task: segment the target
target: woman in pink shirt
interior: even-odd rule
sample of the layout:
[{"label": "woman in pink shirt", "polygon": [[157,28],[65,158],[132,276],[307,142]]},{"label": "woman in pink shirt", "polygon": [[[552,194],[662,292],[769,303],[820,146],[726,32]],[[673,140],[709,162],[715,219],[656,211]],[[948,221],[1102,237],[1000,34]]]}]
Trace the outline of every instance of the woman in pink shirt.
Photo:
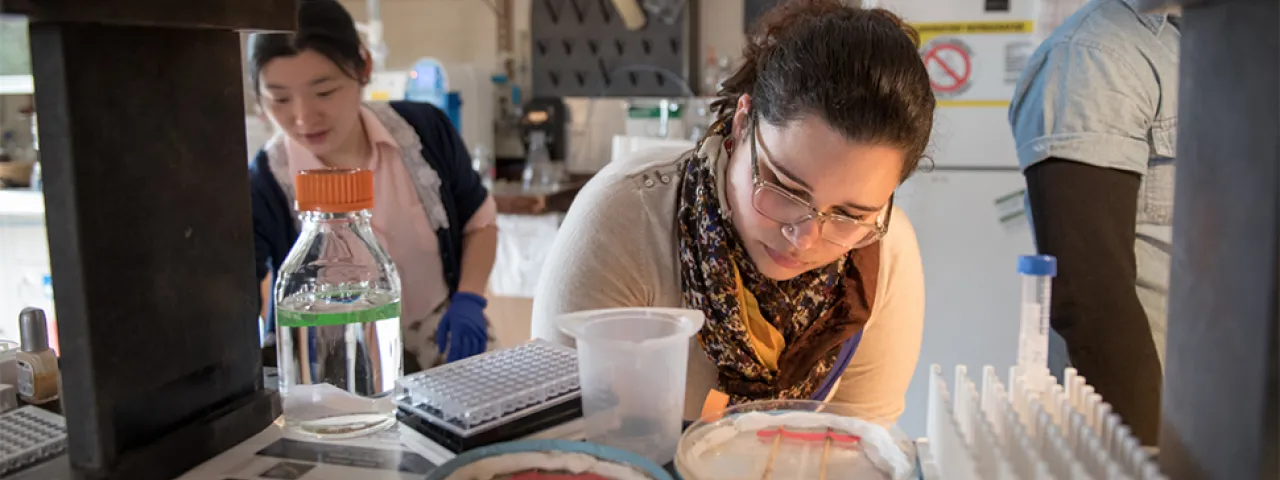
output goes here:
[{"label": "woman in pink shirt", "polygon": [[487,303],[483,295],[494,262],[497,239],[495,203],[471,165],[465,145],[445,115],[432,105],[407,102],[363,104],[361,88],[368,82],[371,65],[348,12],[334,0],[305,0],[300,5],[298,32],[291,34],[257,34],[250,39],[250,76],[261,105],[278,132],[257,155],[250,165],[258,277],[262,281],[269,271],[277,271],[297,237],[297,214],[293,205],[292,177],[302,170],[322,168],[363,168],[375,172],[375,202],[372,223],[376,236],[389,253],[401,277],[405,374],[481,353],[494,344],[483,311]]}]

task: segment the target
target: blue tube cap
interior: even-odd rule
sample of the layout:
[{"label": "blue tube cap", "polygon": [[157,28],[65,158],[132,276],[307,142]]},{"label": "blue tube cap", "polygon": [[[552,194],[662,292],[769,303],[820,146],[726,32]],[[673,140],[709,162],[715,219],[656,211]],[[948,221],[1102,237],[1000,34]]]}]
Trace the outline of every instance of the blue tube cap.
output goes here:
[{"label": "blue tube cap", "polygon": [[1022,275],[1029,275],[1055,277],[1057,272],[1057,264],[1055,256],[1047,255],[1025,255],[1018,258],[1018,273]]}]

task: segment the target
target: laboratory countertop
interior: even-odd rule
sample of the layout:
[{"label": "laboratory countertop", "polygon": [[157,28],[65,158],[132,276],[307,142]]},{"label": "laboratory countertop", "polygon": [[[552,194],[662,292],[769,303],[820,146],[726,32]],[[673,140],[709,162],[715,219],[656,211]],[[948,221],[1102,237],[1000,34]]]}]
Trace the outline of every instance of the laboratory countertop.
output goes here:
[{"label": "laboratory countertop", "polygon": [[41,217],[44,215],[44,202],[42,193],[38,191],[27,190],[23,189],[0,189],[0,216]]},{"label": "laboratory countertop", "polygon": [[[346,440],[324,441],[295,436],[273,424],[257,435],[181,475],[177,480],[221,480],[245,478],[296,478],[302,476],[319,480],[362,478],[377,480],[421,479],[437,467],[452,459],[454,454],[423,436],[407,425],[399,424],[390,430],[367,437]],[[74,479],[68,455],[64,454],[10,476],[5,480],[70,480]],[[581,421],[574,421],[530,437],[581,440],[582,426]],[[673,463],[663,466],[669,473],[677,474]]]},{"label": "laboratory countertop", "polygon": [[550,188],[535,191],[523,190],[520,185],[509,182],[500,182],[493,189],[492,193],[496,203],[498,212],[502,214],[521,215],[534,215],[548,213],[563,213],[567,211],[581,189],[593,175],[588,174],[584,175],[572,174],[569,180]]},{"label": "laboratory countertop", "polygon": [[[274,423],[258,434],[181,475],[178,480],[221,480],[247,478],[300,478],[296,476],[274,476],[268,472],[289,473],[319,480],[334,480],[352,478],[383,480],[420,479],[436,467],[453,458],[454,454],[403,423],[393,429],[366,437],[345,440],[325,441],[301,437],[286,432]],[[6,480],[74,480],[68,455],[63,454],[42,463],[7,476]],[[582,440],[583,426],[579,419],[544,431],[528,438],[555,438],[569,440]],[[264,381],[268,386],[279,382],[274,368],[264,367]],[[57,401],[38,407],[60,414]]]}]

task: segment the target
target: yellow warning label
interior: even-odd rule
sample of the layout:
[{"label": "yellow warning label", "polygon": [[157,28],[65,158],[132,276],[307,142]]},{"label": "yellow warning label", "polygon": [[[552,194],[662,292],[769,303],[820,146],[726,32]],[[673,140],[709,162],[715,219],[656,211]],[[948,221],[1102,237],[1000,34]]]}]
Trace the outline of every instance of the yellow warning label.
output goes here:
[{"label": "yellow warning label", "polygon": [[1014,93],[1015,84],[1036,45],[1034,37],[1035,22],[1030,20],[1008,20],[1004,21],[913,23],[920,35],[922,59],[930,74],[931,83],[940,107],[997,108],[1007,106]]},{"label": "yellow warning label", "polygon": [[1013,21],[961,22],[949,22],[917,23],[912,25],[919,31],[922,43],[927,42],[935,37],[943,35],[967,35],[990,34],[1028,34],[1034,32],[1034,22],[1030,20],[1019,20]]}]

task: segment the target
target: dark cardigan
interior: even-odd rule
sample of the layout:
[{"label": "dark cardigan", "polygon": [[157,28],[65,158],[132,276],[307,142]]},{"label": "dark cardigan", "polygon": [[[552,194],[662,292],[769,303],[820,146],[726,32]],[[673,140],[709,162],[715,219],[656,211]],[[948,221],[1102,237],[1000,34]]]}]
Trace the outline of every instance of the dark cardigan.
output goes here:
[{"label": "dark cardigan", "polygon": [[[461,271],[463,229],[475,212],[482,206],[488,195],[477,172],[472,169],[471,160],[465,144],[444,113],[430,104],[409,102],[391,102],[391,108],[411,125],[421,140],[423,157],[441,178],[440,197],[449,220],[449,228],[436,230],[445,279],[450,293],[457,292]],[[286,196],[270,170],[266,152],[261,149],[250,164],[250,175],[255,243],[257,280],[261,281],[270,272],[278,271],[298,236],[293,206],[287,204]]]}]

